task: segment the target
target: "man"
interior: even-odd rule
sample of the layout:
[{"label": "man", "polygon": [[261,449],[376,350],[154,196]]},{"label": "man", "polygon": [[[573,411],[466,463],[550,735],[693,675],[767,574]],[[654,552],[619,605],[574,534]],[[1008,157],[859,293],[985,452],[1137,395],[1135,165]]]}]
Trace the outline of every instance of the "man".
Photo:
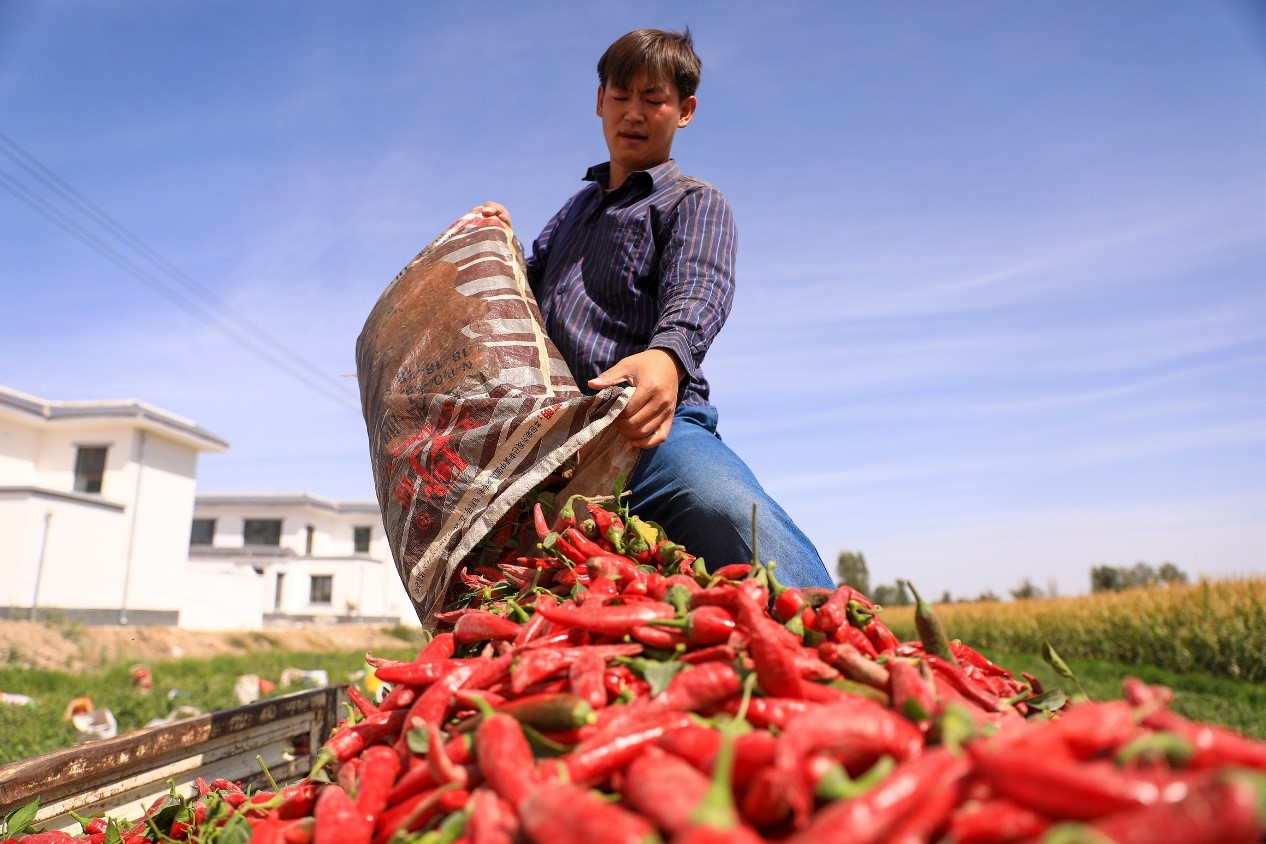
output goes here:
[{"label": "man", "polygon": [[[701,66],[689,34],[642,28],[613,42],[598,63],[597,107],[610,160],[588,169],[585,186],[545,225],[527,262],[528,276],[548,331],[576,378],[593,390],[627,382],[635,391],[615,425],[642,454],[629,482],[631,511],[664,527],[669,536],[706,561],[710,568],[751,559],[751,505],[757,504],[759,557],[776,560],[778,579],[791,586],[834,586],[814,546],[716,433],[717,417],[700,364],[727,316],[733,299],[736,233],[728,200],[711,184],[681,174],[670,155],[675,133],[693,121]],[[510,214],[501,204],[489,202],[481,210],[510,224]]]}]

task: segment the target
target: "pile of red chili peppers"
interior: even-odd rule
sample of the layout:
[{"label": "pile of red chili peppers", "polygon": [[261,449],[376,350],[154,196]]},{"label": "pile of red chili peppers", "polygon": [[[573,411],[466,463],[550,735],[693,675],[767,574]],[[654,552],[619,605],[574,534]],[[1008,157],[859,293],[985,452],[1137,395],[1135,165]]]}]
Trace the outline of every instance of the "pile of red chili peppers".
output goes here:
[{"label": "pile of red chili peppers", "polygon": [[730,564],[712,573],[654,526],[612,506],[585,499],[570,501],[551,521],[535,506],[533,551],[509,550],[498,563],[465,573],[436,634],[412,662],[369,659],[390,691],[376,703],[350,688],[355,711],[324,744],[310,778],[289,787],[246,796],[225,783],[204,784],[161,825],[162,840],[364,844],[559,844],[607,842],[792,842],[802,844],[1049,842],[1259,842],[1266,817],[1266,744],[1170,712],[1168,689],[1127,680],[1125,700],[1071,703],[1026,675],[1016,678],[968,646],[948,639],[927,604],[918,601],[919,642],[898,642],[867,597],[845,585],[833,590],[783,588],[771,563]]}]

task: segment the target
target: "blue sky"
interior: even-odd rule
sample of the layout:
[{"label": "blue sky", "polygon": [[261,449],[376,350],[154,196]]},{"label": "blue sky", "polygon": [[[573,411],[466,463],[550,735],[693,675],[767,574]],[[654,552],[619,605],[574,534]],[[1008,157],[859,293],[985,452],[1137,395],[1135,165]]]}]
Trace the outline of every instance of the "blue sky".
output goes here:
[{"label": "blue sky", "polygon": [[[683,170],[717,184],[732,200],[741,233],[735,313],[705,361],[724,436],[814,540],[831,569],[840,550],[862,550],[875,583],[911,577],[926,595],[1004,593],[1026,577],[1067,594],[1086,591],[1091,566],[1171,561],[1194,575],[1266,574],[1266,12],[1256,3],[1045,2],[571,3],[71,2],[0,0],[0,132],[204,288],[300,357],[319,392],[230,339],[240,318],[199,319],[0,189],[0,384],[52,399],[137,398],[191,418],[232,443],[229,453],[203,457],[198,482],[204,491],[303,490],[335,498],[373,497],[365,434],[352,377],[354,341],[374,301],[395,272],[452,220],[485,198],[505,202],[525,243],[578,185],[585,167],[606,157],[594,108],[596,58],[611,40],[636,26],[692,27],[704,65],[698,114],[674,147]],[[92,224],[15,161],[0,153],[0,185],[32,191],[90,228]],[[171,289],[172,278],[132,257]]]}]

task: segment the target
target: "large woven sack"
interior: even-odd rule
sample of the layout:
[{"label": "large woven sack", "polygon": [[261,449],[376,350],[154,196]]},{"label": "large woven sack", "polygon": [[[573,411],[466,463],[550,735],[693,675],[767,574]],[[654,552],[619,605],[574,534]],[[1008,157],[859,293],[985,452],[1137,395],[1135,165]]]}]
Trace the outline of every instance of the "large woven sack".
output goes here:
[{"label": "large woven sack", "polygon": [[498,220],[473,213],[459,219],[409,263],[388,286],[372,310],[356,343],[357,371],[377,497],[397,570],[424,626],[431,627],[449,583],[494,526],[521,500],[550,480],[559,496],[609,494],[618,475],[632,471],[637,453],[611,425],[628,400],[631,389],[612,387],[592,396],[583,395],[543,327],[540,311],[527,284],[522,252],[512,231]]}]

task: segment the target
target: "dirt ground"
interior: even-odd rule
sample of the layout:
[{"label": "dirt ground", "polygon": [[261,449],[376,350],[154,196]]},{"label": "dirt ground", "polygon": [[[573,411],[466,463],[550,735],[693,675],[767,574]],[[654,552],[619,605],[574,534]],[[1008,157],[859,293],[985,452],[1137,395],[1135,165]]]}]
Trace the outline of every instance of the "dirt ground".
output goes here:
[{"label": "dirt ground", "polygon": [[0,666],[65,671],[93,670],[118,660],[145,662],[206,656],[246,654],[264,650],[289,650],[303,652],[367,651],[397,649],[411,644],[387,633],[385,628],[353,625],[317,626],[241,631],[197,631],[166,627],[104,627],[63,624],[0,621]]}]

